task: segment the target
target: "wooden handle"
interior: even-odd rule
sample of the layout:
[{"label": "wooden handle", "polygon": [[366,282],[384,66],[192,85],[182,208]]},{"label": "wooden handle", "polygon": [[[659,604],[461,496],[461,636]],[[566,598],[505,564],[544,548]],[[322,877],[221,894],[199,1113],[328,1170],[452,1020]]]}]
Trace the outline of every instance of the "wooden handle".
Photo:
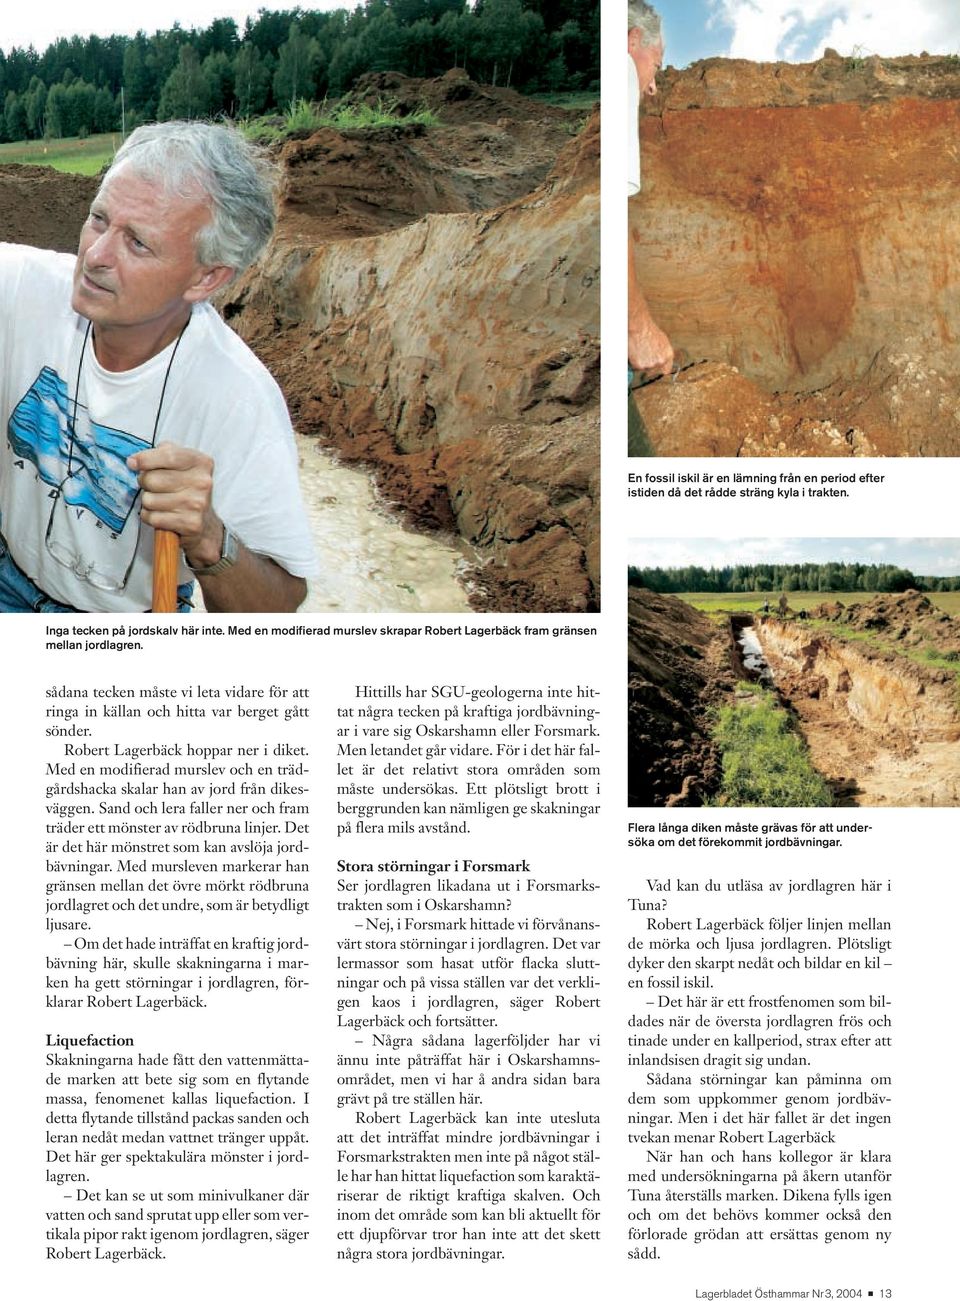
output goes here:
[{"label": "wooden handle", "polygon": [[177,577],[179,565],[179,536],[175,533],[163,530],[156,530],[154,542],[152,612],[177,612]]}]

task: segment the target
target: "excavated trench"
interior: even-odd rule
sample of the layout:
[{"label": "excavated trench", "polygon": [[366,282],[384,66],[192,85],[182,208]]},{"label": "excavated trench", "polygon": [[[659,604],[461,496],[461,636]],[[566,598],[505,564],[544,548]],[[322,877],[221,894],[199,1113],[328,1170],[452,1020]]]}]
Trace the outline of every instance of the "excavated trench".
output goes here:
[{"label": "excavated trench", "polygon": [[915,663],[905,656],[850,643],[804,623],[770,616],[733,615],[729,629],[735,650],[734,666],[743,678],[769,685],[792,714],[808,745],[812,763],[830,784],[838,805],[947,806],[960,805],[960,724],[954,674]]},{"label": "excavated trench", "polygon": [[734,702],[747,707],[761,699],[749,686],[769,679],[767,690],[788,713],[806,742],[811,762],[829,785],[837,806],[960,806],[960,700],[957,671],[960,660],[960,621],[919,591],[879,595],[847,603],[830,598],[801,617],[788,610],[786,618],[755,612],[736,613],[720,624],[678,597],[631,586],[628,599],[628,797],[631,807],[697,806],[711,801],[722,787],[724,755],[716,739],[717,711]]},{"label": "excavated trench", "polygon": [[745,680],[757,683],[768,688],[774,687],[773,676],[754,627],[753,615],[733,614],[730,618],[731,638],[734,650],[734,666],[740,676]]}]

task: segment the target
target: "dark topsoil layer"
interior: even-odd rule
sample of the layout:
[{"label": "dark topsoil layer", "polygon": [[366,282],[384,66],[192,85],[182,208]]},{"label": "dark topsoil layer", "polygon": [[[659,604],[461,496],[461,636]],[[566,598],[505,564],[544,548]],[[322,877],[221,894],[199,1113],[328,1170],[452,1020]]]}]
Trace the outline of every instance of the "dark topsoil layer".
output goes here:
[{"label": "dark topsoil layer", "polygon": [[719,752],[710,738],[712,708],[729,698],[736,680],[730,664],[729,644],[722,631],[707,616],[675,597],[630,587],[628,599],[628,803],[632,806],[659,806],[698,805],[718,786],[721,777]]},{"label": "dark topsoil layer", "polygon": [[658,77],[659,93],[655,100],[646,101],[646,111],[655,113],[701,108],[785,107],[850,102],[868,103],[904,97],[947,99],[960,98],[960,58],[953,56],[847,57],[828,49],[822,58],[810,63],[757,63],[744,60],[716,58],[699,61],[680,71],[669,66]]},{"label": "dark topsoil layer", "polygon": [[90,203],[97,191],[100,179],[56,172],[49,168],[15,165],[0,166],[0,238],[5,241],[65,252],[76,252],[82,226],[87,216]]}]

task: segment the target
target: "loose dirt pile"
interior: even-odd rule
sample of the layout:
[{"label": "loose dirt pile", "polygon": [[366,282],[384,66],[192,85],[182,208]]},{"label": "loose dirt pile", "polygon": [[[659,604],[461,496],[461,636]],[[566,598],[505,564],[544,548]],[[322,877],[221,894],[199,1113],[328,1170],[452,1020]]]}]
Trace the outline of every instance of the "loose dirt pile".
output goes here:
[{"label": "loose dirt pile", "polygon": [[925,645],[942,653],[960,658],[960,621],[936,606],[929,598],[913,589],[901,594],[881,595],[868,602],[846,606],[840,601],[820,605],[810,611],[810,617],[878,634],[884,639],[904,648]]},{"label": "loose dirt pile", "polygon": [[374,107],[385,105],[400,115],[413,113],[422,108],[430,108],[445,125],[473,125],[479,123],[502,123],[526,137],[534,139],[546,127],[559,125],[568,130],[570,115],[567,110],[528,99],[509,88],[478,85],[463,70],[455,67],[439,78],[422,80],[394,72],[370,72],[358,80],[353,90],[346,98],[347,102],[362,102]]},{"label": "loose dirt pile", "polygon": [[9,165],[0,167],[0,240],[64,252],[76,252],[82,226],[88,214],[89,205],[98,188],[98,178],[59,173],[47,168]]},{"label": "loose dirt pile", "polygon": [[677,598],[631,587],[628,598],[628,802],[630,806],[697,806],[718,786],[721,777],[720,754],[710,738],[712,708],[730,697],[735,685],[728,639],[709,618]]},{"label": "loose dirt pile", "polygon": [[660,101],[642,120],[644,193],[630,206],[640,274],[656,318],[696,365],[673,383],[651,385],[637,399],[658,455],[955,455],[960,453],[960,402],[951,379],[960,367],[960,307],[953,289],[960,271],[960,180],[956,145],[960,114],[960,67],[946,59],[852,60],[829,58],[810,65],[756,65],[714,59],[667,77]]},{"label": "loose dirt pile", "polygon": [[[390,130],[385,138],[326,132],[285,146],[285,203],[277,238],[263,266],[240,282],[225,305],[225,315],[277,375],[300,431],[315,434],[345,457],[372,465],[383,491],[425,525],[456,528],[486,559],[477,587],[481,604],[502,610],[589,611],[599,602],[599,117],[574,135],[575,119],[537,104],[509,150],[504,143],[525,103],[520,96],[478,88],[461,76],[439,79],[456,104],[494,98],[504,126],[438,127],[425,135]],[[470,192],[483,168],[516,193],[498,207],[478,211]],[[544,182],[530,192],[528,163],[535,153],[540,169],[561,138],[565,143]],[[379,234],[361,234],[365,223],[379,224]]]},{"label": "loose dirt pile", "polygon": [[347,100],[371,105],[388,104],[399,114],[409,114],[424,106],[436,111],[442,128],[400,124],[361,130],[322,130],[285,144],[281,155],[284,171],[281,213],[281,237],[313,243],[386,232],[432,213],[475,212],[494,208],[531,193],[547,177],[559,153],[577,127],[577,117],[567,111],[525,99],[513,91],[476,85],[462,70],[456,70],[428,82],[390,73],[367,74]]}]

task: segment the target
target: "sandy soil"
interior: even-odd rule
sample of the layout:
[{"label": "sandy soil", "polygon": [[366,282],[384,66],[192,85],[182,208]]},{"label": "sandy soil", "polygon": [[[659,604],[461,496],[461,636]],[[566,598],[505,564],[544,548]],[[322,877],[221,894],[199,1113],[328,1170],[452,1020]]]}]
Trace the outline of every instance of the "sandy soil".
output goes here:
[{"label": "sandy soil", "polygon": [[300,483],[317,550],[320,576],[310,582],[308,596],[299,613],[362,612],[440,613],[468,611],[470,607],[465,581],[476,560],[456,535],[413,530],[398,510],[389,508],[376,492],[369,474],[334,460],[316,440],[299,435]]},{"label": "sandy soil", "polygon": [[960,365],[960,314],[954,289],[960,269],[960,177],[955,164],[960,108],[960,69],[955,61],[933,58],[890,60],[827,58],[806,66],[709,60],[665,77],[663,93],[642,120],[644,191],[631,205],[636,257],[654,316],[693,365],[672,384],[652,384],[637,399],[657,455],[792,456],[955,456],[960,454],[960,407],[954,379]]}]

